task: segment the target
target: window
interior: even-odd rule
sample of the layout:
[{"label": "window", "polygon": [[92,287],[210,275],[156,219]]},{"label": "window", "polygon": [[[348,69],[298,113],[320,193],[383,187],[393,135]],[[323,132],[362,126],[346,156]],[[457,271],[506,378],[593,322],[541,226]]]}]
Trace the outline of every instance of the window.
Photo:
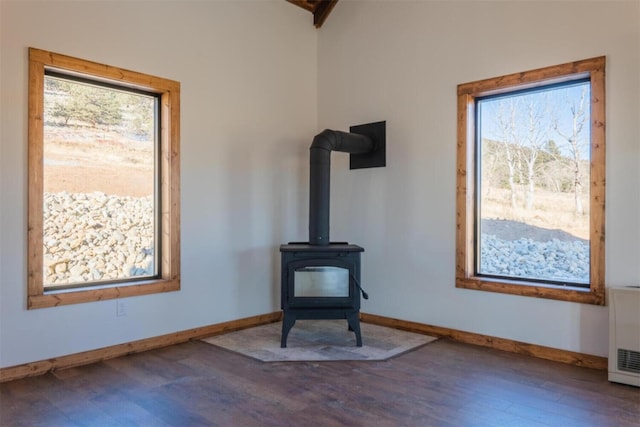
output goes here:
[{"label": "window", "polygon": [[179,271],[179,83],[173,81],[31,48],[29,52],[29,142],[28,309],[177,290],[180,286]]},{"label": "window", "polygon": [[604,305],[604,210],[605,188],[605,57],[600,57],[464,84],[458,86],[457,218],[456,287]]}]

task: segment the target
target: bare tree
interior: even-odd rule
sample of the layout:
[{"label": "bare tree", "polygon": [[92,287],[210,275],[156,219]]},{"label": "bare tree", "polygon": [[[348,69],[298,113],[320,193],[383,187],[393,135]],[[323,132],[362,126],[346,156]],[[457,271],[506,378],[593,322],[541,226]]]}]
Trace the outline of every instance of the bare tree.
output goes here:
[{"label": "bare tree", "polygon": [[496,117],[497,123],[509,170],[509,176],[508,180],[511,191],[511,207],[516,208],[516,175],[520,184],[526,184],[525,199],[525,206],[528,210],[533,208],[534,196],[536,184],[536,171],[537,161],[548,140],[549,127],[548,122],[545,118],[548,102],[547,94],[537,94],[533,96],[510,97],[499,102]]},{"label": "bare tree", "polygon": [[500,139],[503,147],[508,168],[508,182],[510,190],[511,206],[514,210],[516,207],[516,191],[515,176],[517,168],[517,157],[515,153],[516,139],[515,124],[516,111],[513,98],[498,102],[498,110],[496,115],[497,123],[497,127],[500,134]]},{"label": "bare tree", "polygon": [[583,163],[582,152],[584,145],[588,142],[588,138],[583,138],[582,132],[587,119],[587,99],[588,91],[586,86],[583,86],[580,97],[574,101],[567,97],[566,102],[568,104],[570,115],[570,120],[565,128],[561,125],[559,115],[556,110],[553,115],[553,128],[558,135],[566,142],[565,146],[569,154],[570,166],[573,173],[573,184],[574,190],[575,212],[578,215],[584,215],[584,210],[582,200],[583,189],[582,186]]},{"label": "bare tree", "polygon": [[539,155],[547,143],[548,127],[544,119],[548,101],[546,94],[541,94],[541,96],[522,98],[522,118],[524,122],[521,127],[523,133],[520,137],[518,153],[524,163],[527,188],[525,202],[525,206],[528,210],[533,208],[534,196],[536,180],[536,166]]}]

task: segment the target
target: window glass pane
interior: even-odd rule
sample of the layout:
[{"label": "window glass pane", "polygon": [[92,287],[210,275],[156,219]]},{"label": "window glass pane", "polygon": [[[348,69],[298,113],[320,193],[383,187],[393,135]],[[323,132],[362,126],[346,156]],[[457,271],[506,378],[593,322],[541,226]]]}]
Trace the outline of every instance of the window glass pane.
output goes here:
[{"label": "window glass pane", "polygon": [[477,141],[479,145],[476,238],[476,273],[481,275],[588,286],[590,268],[589,235],[590,105],[590,86],[588,80],[540,89],[477,99]]},{"label": "window glass pane", "polygon": [[295,270],[294,279],[294,297],[349,297],[349,270],[344,268],[325,266],[320,267],[307,267]]},{"label": "window glass pane", "polygon": [[60,286],[77,285],[86,286],[87,282],[104,282],[157,276],[156,249],[155,191],[156,183],[157,99],[151,95],[142,94],[55,76],[47,75],[45,79],[44,109],[43,220],[43,268],[44,286],[50,289]]}]

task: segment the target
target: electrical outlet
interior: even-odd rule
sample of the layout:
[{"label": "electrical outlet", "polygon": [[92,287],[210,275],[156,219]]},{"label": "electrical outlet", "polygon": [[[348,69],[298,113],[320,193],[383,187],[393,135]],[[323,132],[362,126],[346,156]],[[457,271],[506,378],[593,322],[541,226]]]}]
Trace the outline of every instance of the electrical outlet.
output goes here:
[{"label": "electrical outlet", "polygon": [[126,310],[125,301],[117,298],[116,303],[116,315],[117,317],[121,317],[126,316]]}]

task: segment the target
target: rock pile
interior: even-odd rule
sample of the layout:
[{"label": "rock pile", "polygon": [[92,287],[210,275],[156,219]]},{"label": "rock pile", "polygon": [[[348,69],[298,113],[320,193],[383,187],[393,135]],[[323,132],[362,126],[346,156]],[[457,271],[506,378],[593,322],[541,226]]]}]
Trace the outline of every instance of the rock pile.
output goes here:
[{"label": "rock pile", "polygon": [[[151,276],[155,274],[154,242],[154,213],[153,198],[149,196],[140,198],[108,195],[104,193],[62,193],[45,193],[43,210],[44,280],[45,286],[125,279],[136,276]],[[484,274],[525,278],[539,278],[580,283],[589,283],[589,244],[582,241],[561,241],[557,239],[541,242],[530,239],[504,240],[489,234],[482,234],[480,271]]]},{"label": "rock pile", "polygon": [[137,276],[151,276],[155,274],[154,251],[154,209],[152,197],[126,197],[109,195],[99,192],[87,193],[44,193],[43,219],[44,279],[45,286],[87,282],[116,280]]},{"label": "rock pile", "polygon": [[541,242],[526,238],[522,238],[515,240],[504,240],[488,234],[481,234],[481,262],[480,271],[484,274],[519,277],[520,278],[536,278],[577,283],[589,283],[589,245],[581,240],[569,241],[562,241],[555,239],[545,242]]}]

